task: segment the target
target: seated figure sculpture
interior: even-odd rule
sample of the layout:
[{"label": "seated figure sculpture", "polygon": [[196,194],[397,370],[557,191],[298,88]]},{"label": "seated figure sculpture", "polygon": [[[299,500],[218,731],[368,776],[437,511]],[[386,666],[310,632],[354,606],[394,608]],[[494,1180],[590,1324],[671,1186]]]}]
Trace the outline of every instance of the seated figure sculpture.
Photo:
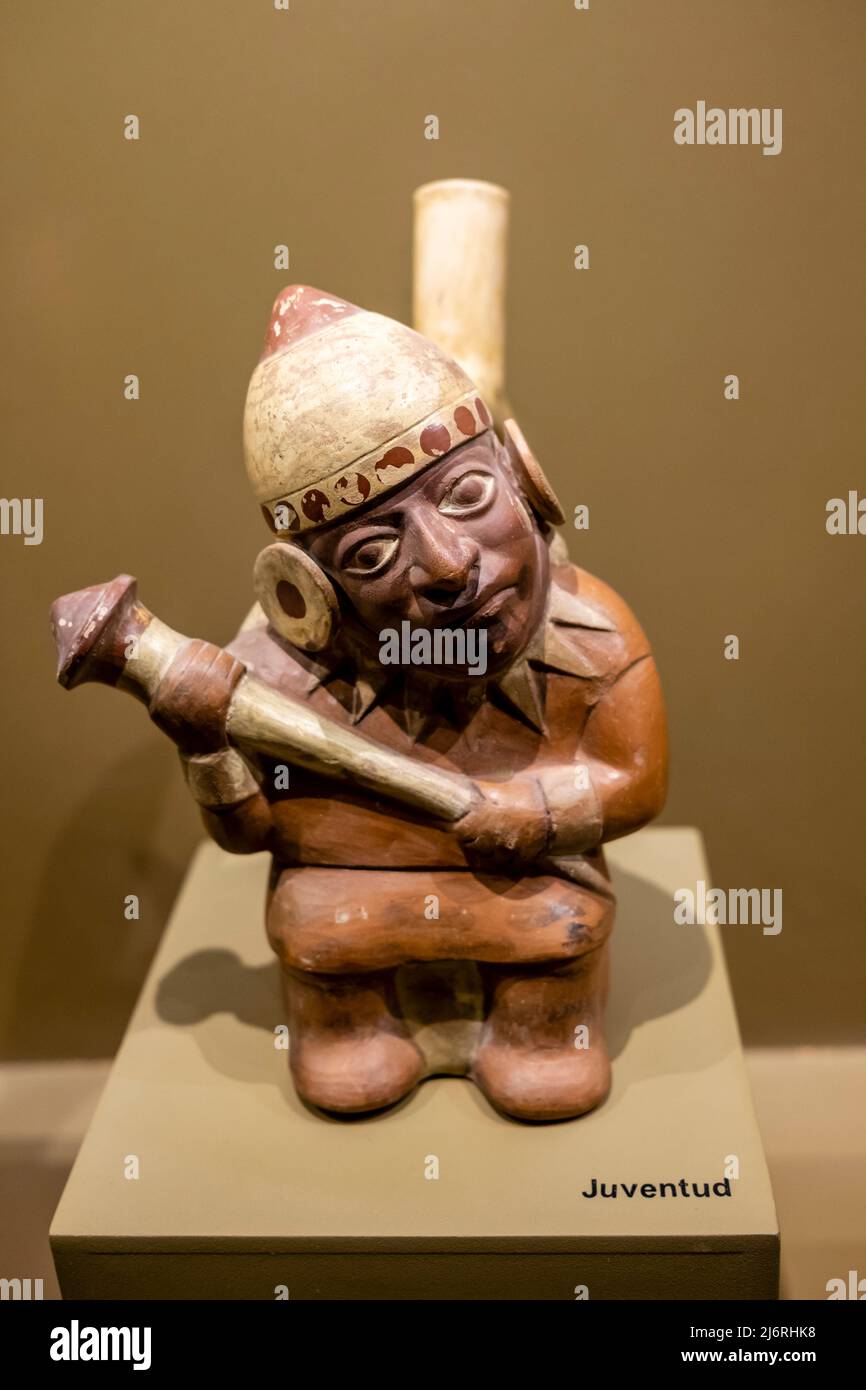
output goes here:
[{"label": "seated figure sculpture", "polygon": [[[227,650],[189,641],[147,686],[150,715],[175,741],[209,833],[227,851],[272,854],[265,926],[282,968],[295,1087],[307,1104],[346,1115],[395,1105],[430,1074],[468,1075],[501,1113],[530,1122],[565,1119],[590,1111],[608,1094],[611,1072],[603,1021],[615,903],[601,845],[645,825],[664,805],[667,767],[665,716],[656,668],[645,636],[626,604],[606,584],[568,562],[554,528],[564,520],[557,499],[513,419],[497,430],[481,393],[453,359],[404,325],[307,286],[291,286],[278,295],[245,405],[244,442],[248,476],[274,538],[257,559],[257,607]],[[295,761],[264,740],[254,749],[232,709],[243,689],[247,703],[288,700],[332,752]],[[424,790],[425,779],[467,796],[449,817]],[[76,595],[55,604],[55,634],[71,633]],[[102,650],[97,677],[133,688],[130,673],[120,681]]]}]

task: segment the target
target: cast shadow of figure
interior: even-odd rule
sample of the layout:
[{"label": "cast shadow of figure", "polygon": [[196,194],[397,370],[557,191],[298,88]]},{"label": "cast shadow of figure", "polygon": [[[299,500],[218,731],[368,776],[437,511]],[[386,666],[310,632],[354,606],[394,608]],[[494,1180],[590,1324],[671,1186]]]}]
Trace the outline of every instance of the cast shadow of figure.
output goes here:
[{"label": "cast shadow of figure", "polygon": [[[176,1027],[195,1028],[196,1041],[206,1059],[215,1070],[232,1079],[262,1084],[274,1075],[268,1070],[261,1032],[275,1038],[275,1027],[285,1022],[280,986],[279,969],[276,959],[261,965],[246,965],[235,952],[220,947],[194,952],[181,960],[159,980],[155,1001],[156,1012],[162,1021]],[[198,1027],[215,1020],[223,1015],[230,1027]],[[280,1050],[277,1054],[282,1063],[281,1072],[288,1069],[288,1052]],[[235,1023],[244,1025],[245,1034],[239,1034]]]},{"label": "cast shadow of figure", "polygon": [[[672,896],[643,879],[617,869],[613,877],[617,900],[617,913],[611,941],[611,986],[606,1016],[608,1041],[612,1060],[622,1053],[633,1031],[646,1021],[677,1011],[699,995],[710,976],[711,956],[705,927],[677,925]],[[702,1069],[719,1059],[720,1051],[712,1037],[694,1039],[696,1065]]]},{"label": "cast shadow of figure", "polygon": [[[612,940],[611,991],[606,1016],[609,1045],[614,1064],[636,1029],[651,1019],[677,1011],[699,995],[710,976],[711,956],[704,928],[679,926],[674,922],[672,897],[645,880],[616,870],[614,882],[618,898],[617,918]],[[278,1052],[281,1063],[277,1074],[267,1069],[257,1031],[273,1034],[275,1024],[284,1020],[277,962],[249,967],[232,951],[217,949],[194,952],[176,964],[159,982],[155,1005],[160,1018],[173,1026],[191,1027],[223,1014],[229,1027],[196,1029],[196,1039],[209,1064],[223,1075],[260,1084],[271,1078],[298,1109],[304,1109],[288,1079],[288,1055]],[[724,1052],[725,1041],[712,1033],[693,1037],[687,1061],[690,1070],[702,1070],[714,1064]],[[431,1090],[426,1082],[401,1104],[422,1104]],[[351,1122],[373,1122],[394,1112],[390,1110],[347,1119]],[[250,1046],[243,1045],[231,1020],[242,1023],[250,1033]],[[488,1113],[494,1114],[479,1091],[472,1087],[477,1103]]]}]

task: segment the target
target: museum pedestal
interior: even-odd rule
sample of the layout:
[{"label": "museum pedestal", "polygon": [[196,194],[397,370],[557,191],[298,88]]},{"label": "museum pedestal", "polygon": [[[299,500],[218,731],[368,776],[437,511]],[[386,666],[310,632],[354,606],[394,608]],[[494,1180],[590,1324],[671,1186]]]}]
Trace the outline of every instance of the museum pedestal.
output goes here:
[{"label": "museum pedestal", "polygon": [[194,860],[52,1224],[51,1241],[61,1288],[66,1298],[519,1299],[766,1299],[778,1296],[778,1234],[772,1193],[745,1073],[718,927],[674,925],[673,892],[710,878],[697,831],[651,827],[608,848],[619,900],[607,1021],[615,1072],[611,1096],[600,1110],[572,1122],[528,1126],[500,1117],[466,1078],[432,1078],[396,1111],[345,1122],[312,1114],[295,1096],[277,1031],[282,1019],[277,966],[263,934],[268,857],[236,858],[205,843]]}]

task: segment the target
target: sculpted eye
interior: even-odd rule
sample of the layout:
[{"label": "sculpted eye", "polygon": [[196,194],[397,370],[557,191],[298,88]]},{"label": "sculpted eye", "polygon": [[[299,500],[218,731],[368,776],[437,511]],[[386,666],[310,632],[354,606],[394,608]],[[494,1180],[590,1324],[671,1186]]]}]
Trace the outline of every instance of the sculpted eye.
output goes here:
[{"label": "sculpted eye", "polygon": [[448,515],[467,515],[480,510],[486,506],[492,498],[495,486],[495,479],[491,474],[475,471],[466,473],[451,482],[439,505],[439,511]]},{"label": "sculpted eye", "polygon": [[385,567],[396,551],[399,542],[397,537],[375,537],[363,540],[348,551],[341,563],[341,568],[349,572],[366,576],[371,575]]}]

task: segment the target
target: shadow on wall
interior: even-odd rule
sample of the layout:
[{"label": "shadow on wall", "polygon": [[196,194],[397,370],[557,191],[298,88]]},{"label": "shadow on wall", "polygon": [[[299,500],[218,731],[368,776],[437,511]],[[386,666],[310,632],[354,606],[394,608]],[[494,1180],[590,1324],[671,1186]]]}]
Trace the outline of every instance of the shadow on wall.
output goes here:
[{"label": "shadow on wall", "polygon": [[[19,962],[12,1014],[7,1023],[6,1054],[21,1059],[108,1057],[115,1052],[165,924],[190,853],[201,833],[194,812],[170,841],[170,854],[158,840],[167,796],[178,771],[172,759],[156,756],[150,741],[120,760],[92,794],[77,802],[71,797],[61,831],[45,852],[39,896],[26,933],[26,944]],[[139,898],[139,919],[130,921],[124,914],[125,898],[133,894]],[[86,984],[70,992],[70,980]],[[70,918],[78,924],[73,934],[67,929]]]}]

